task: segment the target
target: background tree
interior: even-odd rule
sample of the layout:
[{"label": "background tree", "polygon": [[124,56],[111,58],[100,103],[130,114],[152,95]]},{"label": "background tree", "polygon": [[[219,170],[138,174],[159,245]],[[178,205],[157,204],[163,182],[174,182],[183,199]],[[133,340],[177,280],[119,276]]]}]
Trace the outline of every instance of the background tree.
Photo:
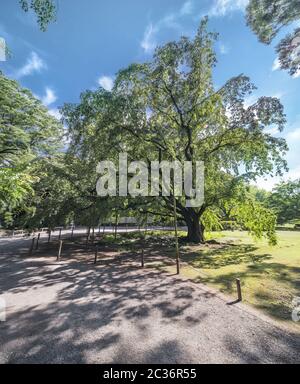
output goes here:
[{"label": "background tree", "polygon": [[299,221],[300,225],[300,180],[293,181],[283,182],[277,185],[273,190],[268,200],[269,205],[276,213],[278,217],[278,223],[283,224],[295,221]]},{"label": "background tree", "polygon": [[255,200],[261,203],[265,206],[267,206],[267,202],[271,192],[268,191],[264,189],[256,187],[257,186],[250,185],[249,188],[249,192],[253,197]]},{"label": "background tree", "polygon": [[33,193],[33,184],[38,181],[40,174],[44,171],[40,167],[40,160],[46,158],[50,158],[56,154],[61,145],[62,135],[63,131],[62,126],[56,119],[49,115],[47,109],[43,106],[39,100],[34,97],[30,91],[21,87],[17,82],[7,78],[0,71],[0,213],[7,218],[11,217],[13,209],[19,209],[27,196]]},{"label": "background tree", "polygon": [[[188,241],[204,242],[204,227],[209,223],[220,221],[219,211],[228,201],[237,208],[230,213],[250,231],[259,237],[265,234],[274,242],[275,220],[274,215],[259,204],[250,204],[248,195],[244,192],[246,183],[261,175],[274,173],[281,174],[286,167],[286,163],[282,157],[287,149],[285,141],[266,133],[265,128],[271,125],[283,129],[285,118],[280,100],[274,98],[262,97],[253,105],[245,107],[244,99],[254,88],[247,77],[241,75],[231,79],[222,87],[216,90],[213,83],[212,72],[216,62],[213,46],[217,35],[207,32],[207,20],[204,19],[193,41],[183,36],[178,42],[171,42],[157,49],[152,62],[143,64],[133,64],[118,73],[112,93],[100,89],[95,92],[88,91],[81,96],[81,103],[77,105],[66,105],[63,110],[65,123],[69,126],[71,146],[78,155],[83,155],[97,161],[109,158],[116,159],[119,152],[126,150],[130,159],[151,161],[160,159],[196,162],[202,160],[205,164],[205,204],[198,208],[185,208],[185,197],[176,199],[178,216],[187,223],[188,231]],[[153,211],[159,199],[159,213],[169,215],[173,210],[173,196],[166,197],[139,199],[141,209]],[[246,171],[241,174],[242,167]]]},{"label": "background tree", "polygon": [[[300,2],[297,0],[250,0],[247,10],[247,20],[248,24],[257,35],[260,41],[266,44],[270,44],[282,28],[300,19]],[[295,75],[299,73],[300,69],[300,28],[296,28],[294,32],[288,35],[277,45],[276,50],[278,54],[279,61],[281,68],[289,71],[290,75]]]}]

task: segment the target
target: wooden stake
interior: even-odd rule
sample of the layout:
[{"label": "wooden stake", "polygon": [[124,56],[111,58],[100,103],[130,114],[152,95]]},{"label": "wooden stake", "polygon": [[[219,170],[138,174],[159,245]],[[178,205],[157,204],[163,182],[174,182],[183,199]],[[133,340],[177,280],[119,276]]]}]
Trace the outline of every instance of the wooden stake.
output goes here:
[{"label": "wooden stake", "polygon": [[31,245],[29,249],[29,256],[31,256],[33,252],[35,240],[35,237],[33,237],[32,240]]},{"label": "wooden stake", "polygon": [[35,249],[38,250],[39,246],[40,233],[38,233],[37,242],[36,240],[36,245]]},{"label": "wooden stake", "polygon": [[51,236],[51,229],[49,229],[48,232],[48,244],[50,242]]},{"label": "wooden stake", "polygon": [[98,245],[96,245],[95,250],[95,255],[94,264],[96,265],[97,264],[98,252]]},{"label": "wooden stake", "polygon": [[144,268],[144,249],[142,249],[141,258],[141,267]]},{"label": "wooden stake", "polygon": [[91,227],[89,227],[87,232],[86,243],[86,248],[88,245],[88,243],[90,239],[90,233]]},{"label": "wooden stake", "polygon": [[74,230],[74,226],[72,226],[71,239],[72,240],[73,240]]},{"label": "wooden stake", "polygon": [[[174,185],[173,192],[173,198],[174,216],[174,222],[175,236],[176,254],[176,263],[177,273],[179,276],[180,272],[180,262],[179,249],[178,240],[177,221],[177,209],[175,193],[175,187]],[[174,184],[174,181],[173,182]]]},{"label": "wooden stake", "polygon": [[236,279],[237,290],[238,296],[238,301],[240,301],[241,303],[242,299],[242,295],[241,284],[240,279]]},{"label": "wooden stake", "polygon": [[118,213],[116,213],[115,226],[115,230],[114,239],[116,242],[117,237],[118,223]]},{"label": "wooden stake", "polygon": [[63,242],[64,241],[60,240],[59,245],[59,250],[57,258],[57,261],[59,261],[61,257],[62,248]]},{"label": "wooden stake", "polygon": [[59,240],[61,240],[61,235],[62,229],[60,227],[59,234]]}]

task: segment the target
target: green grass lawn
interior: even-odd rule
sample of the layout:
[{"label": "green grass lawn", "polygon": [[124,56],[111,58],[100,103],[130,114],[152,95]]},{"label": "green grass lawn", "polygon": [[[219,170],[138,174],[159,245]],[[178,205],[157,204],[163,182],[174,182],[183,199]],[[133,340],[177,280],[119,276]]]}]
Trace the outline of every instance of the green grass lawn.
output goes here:
[{"label": "green grass lawn", "polygon": [[[255,241],[245,232],[236,231],[232,232],[212,233],[211,237],[218,240],[223,245],[187,246],[181,246],[181,260],[188,263],[182,267],[182,274],[192,280],[210,285],[225,293],[229,294],[236,298],[236,278],[241,278],[244,301],[261,310],[266,314],[281,321],[294,324],[291,319],[292,301],[294,297],[300,297],[300,232],[284,231],[278,232],[278,246],[270,246],[266,240]],[[173,271],[173,267],[168,267],[169,271]]]}]

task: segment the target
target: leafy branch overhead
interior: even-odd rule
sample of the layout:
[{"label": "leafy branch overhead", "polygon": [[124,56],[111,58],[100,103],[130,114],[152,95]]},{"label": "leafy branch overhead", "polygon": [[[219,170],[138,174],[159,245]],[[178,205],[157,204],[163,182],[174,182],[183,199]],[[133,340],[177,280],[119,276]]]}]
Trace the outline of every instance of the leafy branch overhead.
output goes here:
[{"label": "leafy branch overhead", "polygon": [[[300,19],[300,2],[297,0],[250,0],[247,10],[247,20],[248,24],[257,35],[260,41],[269,45],[283,28]],[[290,75],[296,76],[300,71],[300,29],[296,28],[293,33],[288,34],[287,36],[280,41],[276,48],[276,50],[281,68],[289,71]]]},{"label": "leafy branch overhead", "polygon": [[37,21],[39,26],[42,31],[46,31],[48,26],[50,22],[52,22],[56,20],[56,14],[57,10],[53,0],[19,0],[19,2],[22,8],[25,12],[29,12],[31,10],[35,13],[37,17]]}]

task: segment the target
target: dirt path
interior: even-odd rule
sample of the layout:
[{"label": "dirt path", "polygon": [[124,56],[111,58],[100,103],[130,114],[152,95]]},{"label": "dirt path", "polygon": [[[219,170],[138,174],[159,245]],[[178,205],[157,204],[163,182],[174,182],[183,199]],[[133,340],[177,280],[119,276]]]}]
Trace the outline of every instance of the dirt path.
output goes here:
[{"label": "dirt path", "polygon": [[74,258],[66,257],[58,264],[55,260],[55,252],[51,247],[41,255],[26,257],[30,240],[18,239],[0,239],[0,293],[7,303],[7,322],[0,322],[0,363],[7,363],[257,363],[300,363],[300,336],[287,333],[252,313],[245,310],[242,305],[229,306],[223,298],[204,287],[149,269],[143,270],[139,268],[138,260],[125,259],[117,262],[100,264],[95,267],[92,263],[92,255],[88,258],[78,250],[74,251]]}]

